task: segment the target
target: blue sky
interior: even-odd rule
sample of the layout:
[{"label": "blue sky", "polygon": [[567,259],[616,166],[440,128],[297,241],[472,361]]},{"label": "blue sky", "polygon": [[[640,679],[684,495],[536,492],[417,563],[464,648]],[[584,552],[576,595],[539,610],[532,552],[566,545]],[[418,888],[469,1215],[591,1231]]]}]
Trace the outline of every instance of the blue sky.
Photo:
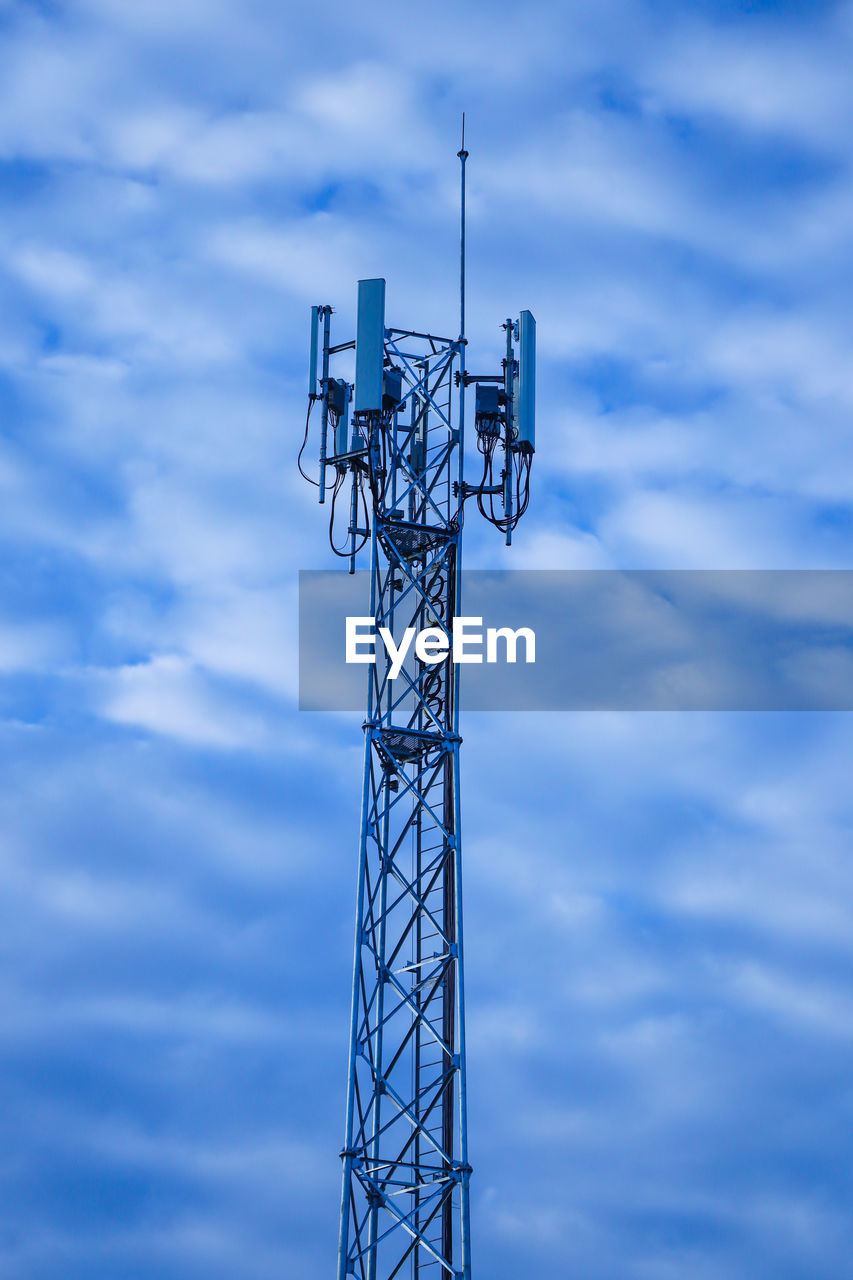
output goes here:
[{"label": "blue sky", "polygon": [[[0,0],[0,536],[2,540],[2,841],[0,845],[0,1257],[9,1280],[312,1279],[334,1267],[360,765],[360,719],[295,712],[296,570],[329,567],[323,520],[294,467],[304,410],[308,305],[330,301],[349,325],[359,276],[387,276],[389,321],[445,331],[454,326],[458,119],[469,113],[470,348],[479,366],[500,357],[501,319],[529,306],[539,320],[539,423],[533,501],[511,554],[489,528],[466,527],[469,567],[849,568],[853,559],[853,382],[851,376],[853,5],[813,3],[582,3],[287,6],[267,0]],[[850,853],[853,728],[848,715],[507,715],[469,716],[463,762],[475,1262],[479,1276],[591,1280],[841,1280],[849,1268],[853,906]]]}]

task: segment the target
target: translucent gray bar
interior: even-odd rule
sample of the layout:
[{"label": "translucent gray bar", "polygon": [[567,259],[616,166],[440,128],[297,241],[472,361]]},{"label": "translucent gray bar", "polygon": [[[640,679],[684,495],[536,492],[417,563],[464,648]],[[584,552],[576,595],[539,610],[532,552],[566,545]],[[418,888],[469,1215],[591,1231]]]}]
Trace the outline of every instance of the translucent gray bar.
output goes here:
[{"label": "translucent gray bar", "polygon": [[[461,668],[462,706],[472,710],[853,710],[853,570],[706,571],[469,571],[463,572],[463,615],[483,618],[483,627],[531,627],[536,633],[536,663],[466,665]],[[370,614],[368,572],[306,571],[300,574],[299,706],[303,710],[364,711],[368,666],[345,663],[345,618]]]}]

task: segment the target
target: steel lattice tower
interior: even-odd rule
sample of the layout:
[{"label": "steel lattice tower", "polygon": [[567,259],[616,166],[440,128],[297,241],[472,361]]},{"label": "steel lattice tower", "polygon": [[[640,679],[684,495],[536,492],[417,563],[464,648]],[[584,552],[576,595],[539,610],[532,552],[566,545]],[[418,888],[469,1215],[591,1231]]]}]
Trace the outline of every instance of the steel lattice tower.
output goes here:
[{"label": "steel lattice tower", "polygon": [[[377,644],[376,662],[369,668],[346,1121],[337,1280],[471,1278],[463,967],[458,668],[448,658],[409,656],[396,679],[387,653]],[[311,402],[321,402],[320,499],[331,489],[333,547],[354,572],[357,551],[370,547],[370,615],[399,641],[407,627],[449,636],[460,607],[463,504],[471,496],[507,537],[524,510],[533,448],[534,320],[528,311],[507,326],[507,354],[501,374],[473,378],[465,370],[465,159],[463,140],[460,335],[450,338],[385,326],[385,281],[360,281],[357,340],[331,345],[329,306],[312,309]],[[481,484],[468,487],[463,477],[465,390],[477,383],[476,429],[484,464]],[[344,547],[334,545],[335,504],[348,479],[351,483]],[[329,375],[333,356],[356,348],[355,386]],[[498,450],[504,451],[500,479],[491,484]],[[326,468],[334,466],[334,482],[327,487]],[[321,325],[322,369],[316,368]]]}]

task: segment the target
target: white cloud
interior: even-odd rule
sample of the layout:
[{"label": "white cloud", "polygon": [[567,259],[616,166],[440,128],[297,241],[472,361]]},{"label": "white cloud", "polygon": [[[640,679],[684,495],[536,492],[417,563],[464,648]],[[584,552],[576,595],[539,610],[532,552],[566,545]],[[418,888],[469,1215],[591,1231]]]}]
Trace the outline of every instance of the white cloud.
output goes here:
[{"label": "white cloud", "polygon": [[337,294],[343,280],[356,279],[367,250],[359,234],[346,219],[326,213],[318,213],[286,226],[275,227],[252,220],[217,228],[209,238],[207,250],[214,260],[250,273],[266,283],[287,290],[305,301]]},{"label": "white cloud", "polygon": [[826,983],[805,982],[752,962],[735,971],[730,978],[736,996],[788,1024],[847,1040],[853,1037],[853,1002],[845,990],[834,988]]},{"label": "white cloud", "polygon": [[32,672],[50,670],[63,658],[67,644],[67,637],[64,633],[64,627],[7,621],[0,621],[0,672],[5,674],[17,672]]},{"label": "white cloud", "polygon": [[844,567],[843,549],[823,548],[800,528],[793,528],[789,513],[778,499],[765,494],[727,493],[718,496],[686,489],[634,489],[617,500],[602,520],[601,531],[605,544],[611,546],[620,565],[631,568],[770,569]]},{"label": "white cloud", "polygon": [[661,97],[663,108],[695,115],[708,114],[719,117],[735,128],[767,131],[819,146],[835,147],[848,141],[843,124],[851,106],[851,89],[847,70],[850,48],[848,35],[837,21],[819,18],[796,31],[781,31],[763,23],[733,28],[689,21],[676,24],[674,32],[660,44],[644,68],[646,84]]},{"label": "white cloud", "polygon": [[174,655],[161,655],[140,664],[124,667],[101,677],[101,712],[108,720],[196,745],[218,749],[260,748],[269,743],[269,732],[262,717],[229,704],[227,699],[214,693],[202,673],[186,660]]},{"label": "white cloud", "polygon": [[297,607],[295,586],[289,588],[248,590],[228,589],[188,603],[174,623],[174,634],[182,640],[182,649],[196,662],[208,670],[227,677],[253,682],[269,693],[295,701],[298,688]]}]

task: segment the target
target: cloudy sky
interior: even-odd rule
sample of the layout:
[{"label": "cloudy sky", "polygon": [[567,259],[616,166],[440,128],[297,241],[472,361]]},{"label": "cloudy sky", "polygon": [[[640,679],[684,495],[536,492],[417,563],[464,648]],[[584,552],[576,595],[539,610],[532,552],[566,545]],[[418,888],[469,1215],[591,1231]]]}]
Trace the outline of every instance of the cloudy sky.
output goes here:
[{"label": "cloudy sky", "polygon": [[[305,407],[308,305],[332,302],[342,335],[351,321],[358,277],[387,276],[389,323],[454,330],[458,118],[468,112],[471,353],[479,365],[500,357],[502,319],[528,306],[539,320],[539,428],[532,505],[510,554],[492,529],[466,525],[469,567],[853,568],[853,134],[853,5],[812,0],[625,0],[296,6],[276,0],[0,0],[0,468],[2,744],[0,871],[0,1260],[8,1280],[312,1280],[334,1269],[359,795],[360,718],[295,711],[296,570],[330,567],[322,515],[294,467]],[[491,1280],[842,1280],[849,1272],[853,1050],[852,722],[846,714],[509,714],[469,715],[463,757],[475,1270]]]}]

